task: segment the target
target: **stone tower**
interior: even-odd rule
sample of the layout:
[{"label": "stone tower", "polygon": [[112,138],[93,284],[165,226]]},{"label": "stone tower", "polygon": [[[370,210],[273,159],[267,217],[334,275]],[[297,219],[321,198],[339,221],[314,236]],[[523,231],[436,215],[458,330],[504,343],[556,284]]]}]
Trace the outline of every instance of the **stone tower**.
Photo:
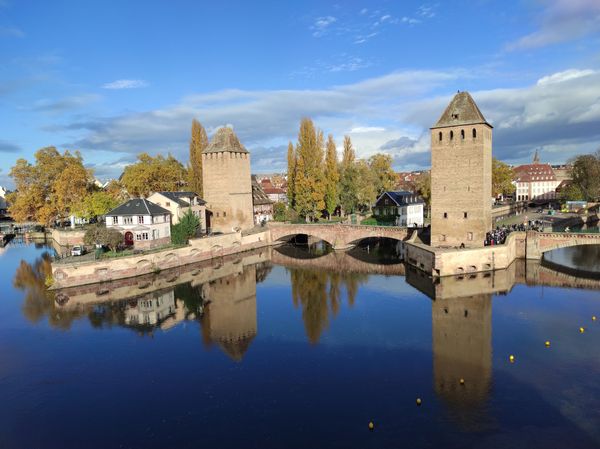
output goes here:
[{"label": "stone tower", "polygon": [[438,121],[431,129],[431,148],[432,156],[431,179],[431,245],[438,247],[454,247],[463,244],[467,247],[480,247],[484,245],[485,235],[491,228],[491,216],[492,138],[492,127],[485,119],[474,101],[468,92],[459,92],[454,97]]},{"label": "stone tower", "polygon": [[250,163],[250,154],[241,143],[231,128],[223,127],[218,130],[205,150],[202,155],[203,193],[207,211],[207,221],[212,231],[231,232],[237,228],[244,230],[254,227]]}]

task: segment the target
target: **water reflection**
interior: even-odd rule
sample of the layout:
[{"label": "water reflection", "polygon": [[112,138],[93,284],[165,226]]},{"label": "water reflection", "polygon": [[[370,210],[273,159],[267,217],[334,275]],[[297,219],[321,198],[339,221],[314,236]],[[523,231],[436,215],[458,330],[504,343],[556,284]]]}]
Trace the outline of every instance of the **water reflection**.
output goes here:
[{"label": "water reflection", "polygon": [[575,276],[590,278],[595,279],[600,279],[600,245],[581,245],[570,247],[557,249],[544,254],[542,264],[556,270],[571,274]]}]

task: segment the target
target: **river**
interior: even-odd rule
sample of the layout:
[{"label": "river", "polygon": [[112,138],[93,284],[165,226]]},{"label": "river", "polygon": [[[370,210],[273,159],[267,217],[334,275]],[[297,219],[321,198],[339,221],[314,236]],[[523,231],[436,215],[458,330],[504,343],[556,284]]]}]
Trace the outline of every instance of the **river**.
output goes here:
[{"label": "river", "polygon": [[348,254],[291,247],[252,252],[212,262],[112,284],[47,293],[45,287],[49,266],[48,249],[43,245],[10,245],[0,252],[0,399],[0,447],[5,448],[344,448],[439,447],[448,448],[587,448],[600,447],[600,281],[559,274],[537,263],[515,262],[508,270],[436,281],[404,267],[375,245]]}]

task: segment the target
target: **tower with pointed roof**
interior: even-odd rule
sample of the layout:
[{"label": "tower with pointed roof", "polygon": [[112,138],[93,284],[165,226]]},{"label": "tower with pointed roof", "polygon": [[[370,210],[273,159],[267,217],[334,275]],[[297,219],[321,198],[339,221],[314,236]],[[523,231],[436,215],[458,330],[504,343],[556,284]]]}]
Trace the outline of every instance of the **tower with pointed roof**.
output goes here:
[{"label": "tower with pointed roof", "polygon": [[223,127],[216,132],[208,146],[202,154],[203,193],[206,203],[207,225],[212,231],[229,232],[239,229],[244,230],[254,227],[252,195],[250,163],[250,154],[242,144],[231,128]]},{"label": "tower with pointed roof", "polygon": [[437,122],[431,129],[431,245],[438,247],[454,247],[463,245],[467,247],[483,247],[486,234],[491,229],[492,137],[492,127],[486,120],[471,96],[468,92],[459,92],[454,97]]}]

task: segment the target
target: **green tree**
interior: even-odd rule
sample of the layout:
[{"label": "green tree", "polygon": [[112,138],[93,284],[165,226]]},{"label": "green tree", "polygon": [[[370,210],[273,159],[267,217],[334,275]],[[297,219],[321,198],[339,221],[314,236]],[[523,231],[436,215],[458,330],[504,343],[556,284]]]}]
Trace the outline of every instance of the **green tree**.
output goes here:
[{"label": "green tree", "polygon": [[273,208],[274,212],[273,217],[275,221],[285,221],[287,218],[286,209],[286,205],[282,202],[278,202],[274,203]]},{"label": "green tree", "polygon": [[356,194],[358,175],[355,165],[355,154],[350,136],[344,136],[343,152],[342,159],[339,169],[339,175],[340,177],[338,189],[339,195],[339,201],[342,216],[346,213],[353,213],[357,205]]},{"label": "green tree", "polygon": [[500,195],[509,195],[513,194],[515,190],[515,186],[512,182],[514,178],[514,173],[511,167],[493,157],[492,162],[492,194],[495,198]]},{"label": "green tree", "polygon": [[186,185],[187,171],[184,166],[171,155],[169,154],[166,158],[161,155],[154,157],[142,152],[138,157],[137,162],[125,168],[122,180],[122,184],[130,195],[136,197],[144,197],[155,191],[177,191]]},{"label": "green tree", "polygon": [[371,168],[367,162],[359,159],[355,164],[357,171],[356,198],[357,208],[363,213],[370,210],[377,197],[377,193],[376,186],[377,180]]},{"label": "green tree", "polygon": [[581,155],[576,157],[572,163],[571,174],[573,183],[583,194],[586,201],[595,201],[600,199],[600,149],[595,154]]},{"label": "green tree", "polygon": [[84,168],[82,158],[79,152],[72,154],[67,150],[62,154],[57,151],[55,147],[47,147],[39,150],[35,153],[35,163],[31,164],[24,159],[17,160],[16,165],[11,168],[10,175],[15,182],[16,190],[7,198],[10,204],[9,212],[16,221],[36,221],[46,224],[50,224],[54,221],[68,217],[76,208],[80,201],[91,189],[92,172]]},{"label": "green tree", "polygon": [[369,166],[372,172],[373,178],[375,185],[376,194],[379,195],[386,191],[390,191],[394,187],[396,179],[396,174],[392,168],[392,158],[390,155],[378,153],[370,157],[368,161]]},{"label": "green tree", "polygon": [[109,247],[114,252],[116,252],[120,244],[123,243],[123,235],[118,231],[114,229],[106,227],[102,225],[98,225],[86,230],[83,240],[85,245],[91,246],[100,245]]},{"label": "green tree", "polygon": [[339,171],[336,146],[332,135],[329,134],[326,147],[325,170],[325,204],[329,217],[333,214],[338,204],[339,197],[338,196],[338,188],[340,176]]},{"label": "green tree", "polygon": [[579,186],[571,181],[561,190],[559,194],[559,198],[563,201],[586,201],[586,196]]},{"label": "green tree", "polygon": [[190,238],[195,237],[201,224],[200,219],[189,209],[180,219],[179,223],[171,227],[171,241],[175,244],[184,244],[188,242]]},{"label": "green tree", "polygon": [[195,119],[193,119],[192,123],[190,144],[189,145],[190,160],[188,172],[188,185],[190,189],[202,198],[203,192],[202,165],[202,154],[208,145],[209,141],[204,127]]},{"label": "green tree", "polygon": [[292,143],[293,142],[288,142],[287,161],[287,193],[288,203],[291,208],[295,208],[295,198],[296,164],[296,152]]},{"label": "green tree", "polygon": [[89,219],[104,215],[111,210],[118,206],[120,202],[120,200],[116,198],[106,191],[95,191],[85,196],[77,206],[75,212],[80,217]]},{"label": "green tree", "polygon": [[324,153],[322,132],[316,130],[311,119],[305,118],[301,122],[296,151],[297,160],[296,165],[295,194],[295,208],[299,215],[303,217],[308,221],[317,217],[325,207],[324,199],[325,193],[325,188],[323,166],[323,159]]}]

